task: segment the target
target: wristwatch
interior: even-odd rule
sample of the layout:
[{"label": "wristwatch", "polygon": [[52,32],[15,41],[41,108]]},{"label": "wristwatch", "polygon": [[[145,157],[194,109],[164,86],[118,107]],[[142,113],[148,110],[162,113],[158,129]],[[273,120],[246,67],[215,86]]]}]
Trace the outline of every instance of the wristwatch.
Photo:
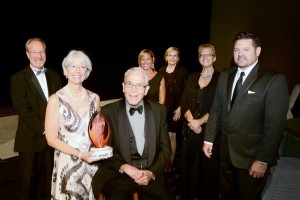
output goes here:
[{"label": "wristwatch", "polygon": [[155,181],[155,175],[153,173],[152,178],[152,180]]},{"label": "wristwatch", "polygon": [[260,163],[264,165],[269,165],[267,163],[260,161]]}]

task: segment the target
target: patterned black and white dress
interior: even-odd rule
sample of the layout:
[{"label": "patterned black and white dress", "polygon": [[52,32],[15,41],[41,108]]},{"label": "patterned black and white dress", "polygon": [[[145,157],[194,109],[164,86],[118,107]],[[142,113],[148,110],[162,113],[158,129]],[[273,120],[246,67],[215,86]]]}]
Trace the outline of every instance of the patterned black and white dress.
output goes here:
[{"label": "patterned black and white dress", "polygon": [[[80,200],[78,199],[87,200],[91,200],[95,199],[92,190],[91,184],[92,178],[98,167],[96,164],[90,164],[75,157],[56,150],[55,149],[54,160],[54,167],[52,177],[51,195],[53,200]],[[88,134],[88,127],[89,119],[96,110],[97,107],[95,94],[87,90],[89,106],[85,113],[80,114],[75,111],[70,104],[67,97],[61,89],[56,93],[59,99],[59,106],[60,126],[58,135],[59,139],[70,145],[81,152],[88,152],[92,146],[92,144]]]}]

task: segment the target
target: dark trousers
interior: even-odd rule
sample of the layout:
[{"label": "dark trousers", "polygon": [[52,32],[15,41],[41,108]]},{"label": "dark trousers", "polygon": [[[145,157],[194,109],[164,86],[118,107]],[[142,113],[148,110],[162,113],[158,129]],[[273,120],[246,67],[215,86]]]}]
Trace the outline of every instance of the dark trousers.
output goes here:
[{"label": "dark trousers", "polygon": [[124,199],[122,200],[130,199],[130,195],[131,197],[134,190],[135,191],[139,194],[139,199],[146,200],[170,200],[172,199],[170,194],[165,183],[165,181],[163,177],[157,178],[157,180],[155,181],[150,182],[147,186],[141,186],[134,182],[130,177],[125,174],[122,175],[106,183],[103,188],[103,192],[106,200],[119,200]]},{"label": "dark trousers", "polygon": [[49,147],[45,150],[40,152],[34,153],[23,152],[19,152],[20,161],[21,187],[21,200],[47,200],[51,199],[51,181],[52,175],[54,154],[53,153],[53,149]]},{"label": "dark trousers", "polygon": [[227,159],[223,159],[220,164],[221,166],[221,175],[220,173],[222,195],[223,199],[230,200],[260,200],[262,193],[267,182],[268,176],[270,173],[269,167],[263,178],[254,178],[249,175],[249,169],[243,169],[235,168],[232,164],[229,157]]}]

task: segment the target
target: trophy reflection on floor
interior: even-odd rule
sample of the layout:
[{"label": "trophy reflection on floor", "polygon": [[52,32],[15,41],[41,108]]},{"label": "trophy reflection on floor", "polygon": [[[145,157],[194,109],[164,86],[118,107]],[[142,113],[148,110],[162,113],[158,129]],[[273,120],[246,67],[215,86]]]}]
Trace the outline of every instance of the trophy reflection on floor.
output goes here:
[{"label": "trophy reflection on floor", "polygon": [[110,127],[108,123],[104,117],[100,112],[95,112],[92,116],[89,122],[88,131],[91,140],[94,146],[94,147],[90,149],[95,152],[89,157],[92,159],[103,159],[111,157],[113,154],[113,149],[109,146],[106,145],[110,136]]}]

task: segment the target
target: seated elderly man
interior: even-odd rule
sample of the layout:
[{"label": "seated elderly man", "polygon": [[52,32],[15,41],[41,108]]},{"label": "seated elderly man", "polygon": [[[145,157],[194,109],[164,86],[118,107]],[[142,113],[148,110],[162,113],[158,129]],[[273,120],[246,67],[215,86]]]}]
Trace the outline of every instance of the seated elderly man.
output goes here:
[{"label": "seated elderly man", "polygon": [[144,99],[149,89],[148,82],[148,77],[146,73],[142,68],[136,67],[130,69],[125,73],[123,85],[123,91],[125,98],[110,104],[104,106],[101,110],[103,115],[109,123],[111,131],[111,136],[108,143],[113,149],[113,156],[105,160],[102,160],[99,169],[94,176],[92,181],[93,193],[97,199],[102,191],[106,199],[113,200],[127,199],[135,190],[143,200],[167,200],[171,199],[165,180],[165,169],[167,164],[170,160],[172,154],[166,120],[166,110],[164,106],[156,102]]}]

